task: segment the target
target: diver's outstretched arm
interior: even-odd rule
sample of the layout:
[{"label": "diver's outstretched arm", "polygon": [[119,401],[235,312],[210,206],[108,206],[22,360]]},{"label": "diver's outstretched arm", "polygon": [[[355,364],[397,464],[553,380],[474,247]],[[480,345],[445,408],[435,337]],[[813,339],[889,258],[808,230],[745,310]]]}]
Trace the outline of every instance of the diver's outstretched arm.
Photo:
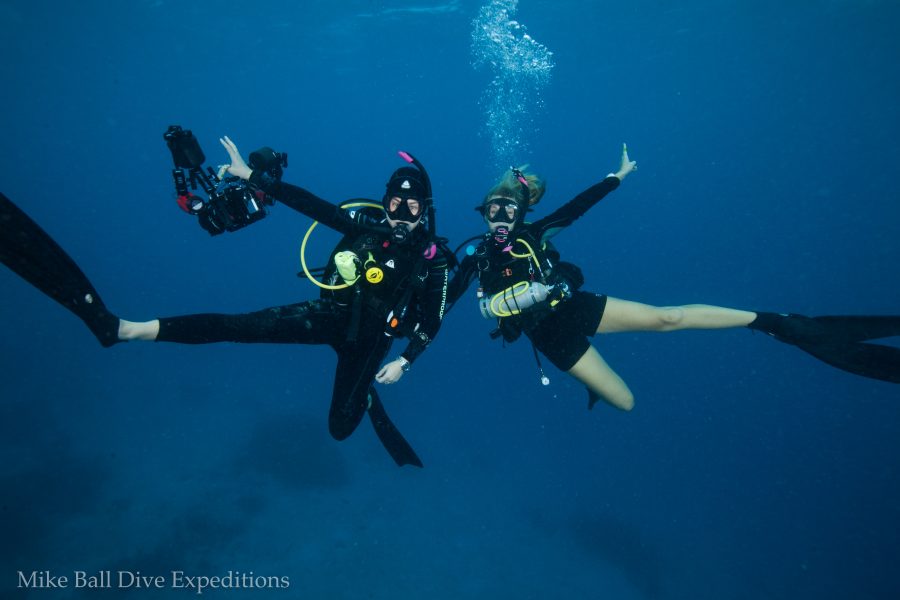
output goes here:
[{"label": "diver's outstretched arm", "polygon": [[357,233],[365,229],[354,219],[346,214],[339,206],[317,196],[311,192],[298,186],[284,182],[279,179],[273,179],[264,173],[252,171],[240,154],[234,142],[227,135],[219,140],[228,153],[231,163],[226,167],[229,174],[239,177],[264,190],[266,194],[276,199],[280,203],[345,235]]},{"label": "diver's outstretched arm", "polygon": [[610,173],[600,182],[592,186],[546,216],[533,222],[529,227],[543,243],[548,240],[573,223],[620,185],[621,181],[630,173],[637,169],[637,162],[630,160],[627,150],[627,146],[623,144],[620,168],[616,173]]}]

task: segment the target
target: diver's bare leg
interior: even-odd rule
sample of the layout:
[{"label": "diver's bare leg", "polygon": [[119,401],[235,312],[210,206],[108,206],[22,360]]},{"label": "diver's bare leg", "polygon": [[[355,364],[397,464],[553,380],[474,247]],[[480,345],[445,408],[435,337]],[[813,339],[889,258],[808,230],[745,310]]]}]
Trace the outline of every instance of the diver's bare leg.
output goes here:
[{"label": "diver's bare leg", "polygon": [[756,318],[755,312],[702,304],[696,304],[668,307],[660,307],[609,297],[603,315],[596,333],[607,333],[633,331],[654,331],[663,332],[687,329],[714,329],[744,327]]},{"label": "diver's bare leg", "polygon": [[567,373],[577,379],[605,401],[611,405],[622,410],[629,411],[634,407],[634,396],[622,378],[612,369],[592,345]]},{"label": "diver's bare leg", "polygon": [[158,319],[145,322],[133,322],[122,319],[120,319],[118,334],[119,340],[132,340],[155,341],[158,335],[160,324]]}]

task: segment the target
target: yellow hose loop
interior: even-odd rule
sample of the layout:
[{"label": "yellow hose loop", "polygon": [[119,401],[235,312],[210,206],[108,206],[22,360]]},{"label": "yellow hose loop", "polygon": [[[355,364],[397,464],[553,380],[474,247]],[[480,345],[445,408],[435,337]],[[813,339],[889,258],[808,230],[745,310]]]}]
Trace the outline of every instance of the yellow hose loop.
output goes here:
[{"label": "yellow hose loop", "polygon": [[[491,312],[499,317],[505,317],[512,316],[522,311],[509,309],[509,300],[514,300],[519,296],[527,292],[529,288],[529,282],[525,281],[521,281],[506,289],[493,295],[490,302],[490,308]],[[508,309],[501,308],[504,303]],[[510,295],[507,296],[508,291]]]},{"label": "yellow hose loop", "polygon": [[[318,221],[313,221],[303,238],[300,249],[300,256],[301,266],[306,277],[317,286],[324,289],[335,290],[343,289],[352,286],[358,279],[358,277],[352,282],[336,285],[331,285],[320,282],[312,275],[308,269],[305,258],[305,249],[309,238],[314,228],[318,225]],[[342,208],[369,207],[383,209],[383,207],[374,203],[362,202],[358,202],[339,206]]]},{"label": "yellow hose loop", "polygon": [[526,258],[530,257],[533,261],[540,272],[541,268],[535,252],[528,242],[520,238],[517,238],[516,241],[524,245],[527,249],[529,253],[523,254],[517,254],[510,249],[510,255],[516,258]]}]

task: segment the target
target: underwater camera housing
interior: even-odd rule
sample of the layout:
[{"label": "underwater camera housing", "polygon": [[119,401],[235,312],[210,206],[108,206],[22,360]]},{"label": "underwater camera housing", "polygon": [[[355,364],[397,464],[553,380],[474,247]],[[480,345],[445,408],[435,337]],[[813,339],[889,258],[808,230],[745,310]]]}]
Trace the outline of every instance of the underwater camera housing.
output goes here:
[{"label": "underwater camera housing", "polygon": [[254,192],[247,182],[237,177],[229,177],[221,180],[216,186],[214,192],[197,212],[201,227],[212,235],[216,235],[225,231],[233,232],[262,219],[268,214],[265,206],[275,204],[262,190]]},{"label": "underwater camera housing", "polygon": [[[202,168],[205,158],[198,142],[190,130],[184,130],[181,126],[171,125],[163,136],[171,153],[175,167],[172,172],[179,206],[187,213],[197,215],[200,226],[211,235],[217,235],[226,231],[233,232],[262,219],[268,214],[267,207],[274,204],[274,199],[242,179],[232,176],[222,178],[210,167]],[[272,179],[280,180],[287,163],[287,155],[264,147],[250,154],[249,165],[253,170],[265,172]],[[195,194],[187,188],[189,184],[192,191],[201,186],[207,198]]]}]

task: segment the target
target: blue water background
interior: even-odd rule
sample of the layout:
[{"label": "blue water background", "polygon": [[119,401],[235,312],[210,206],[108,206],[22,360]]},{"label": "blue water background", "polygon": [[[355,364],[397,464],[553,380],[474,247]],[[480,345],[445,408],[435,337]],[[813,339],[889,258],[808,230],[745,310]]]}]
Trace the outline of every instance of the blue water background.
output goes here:
[{"label": "blue water background", "polygon": [[[634,391],[638,405],[629,415],[601,405],[588,413],[583,389],[544,362],[553,384],[541,387],[529,344],[492,342],[470,296],[452,311],[439,338],[399,385],[381,389],[388,411],[426,463],[425,470],[395,468],[366,423],[343,444],[328,438],[326,417],[335,359],[326,347],[126,344],[104,351],[78,320],[3,268],[0,349],[0,595],[4,598],[187,597],[187,590],[16,590],[17,571],[129,570],[149,574],[225,575],[228,571],[290,577],[290,590],[207,590],[203,597],[378,598],[900,598],[900,399],[897,387],[836,371],[793,348],[747,330],[610,335],[594,342]],[[441,233],[459,241],[483,228],[472,208],[497,176],[479,100],[492,74],[472,68],[471,23],[483,2],[197,1],[59,2],[8,0],[0,4],[1,188],[71,252],[117,315],[134,320],[199,312],[242,312],[314,297],[318,291],[297,277],[299,240],[310,221],[279,205],[266,220],[238,233],[211,238],[175,205],[163,130],[175,122],[195,131],[212,165],[226,160],[216,138],[229,134],[245,154],[264,144],[290,153],[285,178],[331,200],[379,195],[403,148],[424,161],[434,182]],[[530,163],[550,181],[542,215],[617,168],[622,141],[640,167],[621,187],[556,240],[565,257],[582,265],[590,290],[653,304],[703,303],[806,314],[900,314],[900,197],[897,192],[900,87],[900,5],[890,0],[618,2],[522,0],[516,18],[553,53],[555,68],[527,136],[532,152],[509,160]],[[337,236],[318,230],[310,253],[324,259]]]}]

